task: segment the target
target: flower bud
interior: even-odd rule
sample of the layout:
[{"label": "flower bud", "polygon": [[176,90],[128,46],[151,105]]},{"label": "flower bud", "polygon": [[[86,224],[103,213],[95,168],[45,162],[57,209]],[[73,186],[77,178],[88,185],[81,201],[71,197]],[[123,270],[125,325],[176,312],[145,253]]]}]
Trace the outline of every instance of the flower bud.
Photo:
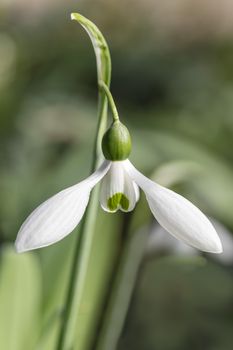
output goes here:
[{"label": "flower bud", "polygon": [[127,159],[131,151],[131,138],[128,129],[119,121],[114,121],[110,127],[106,132],[103,137],[102,142],[102,150],[104,155],[106,159],[114,161],[119,161]]}]

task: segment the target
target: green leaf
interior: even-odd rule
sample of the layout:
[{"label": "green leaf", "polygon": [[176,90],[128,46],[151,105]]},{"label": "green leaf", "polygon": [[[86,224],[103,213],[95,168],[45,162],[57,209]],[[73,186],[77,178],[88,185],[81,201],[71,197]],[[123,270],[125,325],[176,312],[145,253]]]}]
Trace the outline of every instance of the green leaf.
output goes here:
[{"label": "green leaf", "polygon": [[[94,51],[96,56],[97,70],[97,76],[98,82],[104,82],[109,88],[111,79],[111,58],[108,46],[104,37],[96,25],[86,18],[78,13],[71,13],[71,19],[75,20],[81,24],[88,34],[90,38],[93,45]],[[92,169],[96,168],[102,159],[102,155],[101,144],[104,132],[105,132],[107,123],[107,114],[108,102],[104,92],[102,89],[99,89],[98,115],[98,124],[96,136],[95,149],[95,160],[93,160],[93,164]]]},{"label": "green leaf", "polygon": [[2,249],[1,256],[0,285],[0,348],[8,350],[17,350],[34,349],[40,330],[40,316],[39,312],[41,297],[41,275],[37,259],[35,254],[28,253],[23,255],[16,254],[11,246],[6,246]]},{"label": "green leaf", "polygon": [[148,237],[148,233],[143,230],[137,230],[137,232],[132,232],[125,243],[116,269],[113,284],[106,311],[105,310],[104,318],[96,346],[96,350],[101,350],[116,349],[117,347],[118,340],[121,334],[132,295],[140,265],[144,254],[146,244]]},{"label": "green leaf", "polygon": [[97,65],[97,69],[98,81],[103,81],[108,85],[110,84],[111,72],[111,60],[108,46],[105,39],[100,31],[96,26],[96,25],[86,18],[78,13],[72,13],[71,15],[71,19],[78,21],[86,31],[88,34],[90,38],[93,45],[96,57]]}]

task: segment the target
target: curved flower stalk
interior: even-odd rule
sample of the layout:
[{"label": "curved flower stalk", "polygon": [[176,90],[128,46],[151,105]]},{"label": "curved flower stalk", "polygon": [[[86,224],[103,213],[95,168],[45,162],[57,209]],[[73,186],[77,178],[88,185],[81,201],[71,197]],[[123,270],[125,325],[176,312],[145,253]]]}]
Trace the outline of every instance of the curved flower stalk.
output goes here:
[{"label": "curved flower stalk", "polygon": [[100,167],[90,176],[83,181],[58,193],[39,206],[28,218],[21,227],[16,242],[16,248],[18,252],[39,248],[55,243],[71,233],[81,220],[86,208],[91,190],[97,183],[101,182],[100,202],[103,209],[108,212],[113,213],[119,210],[127,212],[133,210],[139,198],[139,188],[143,190],[152,213],[161,226],[174,237],[200,250],[215,253],[222,253],[222,247],[221,242],[213,226],[205,215],[189,201],[180,195],[152,181],[139,172],[128,159],[131,148],[131,139],[127,128],[120,122],[116,107],[109,89],[104,83],[100,81],[100,86],[105,92],[113,113],[113,123],[104,136],[102,142],[102,148],[105,159]]}]

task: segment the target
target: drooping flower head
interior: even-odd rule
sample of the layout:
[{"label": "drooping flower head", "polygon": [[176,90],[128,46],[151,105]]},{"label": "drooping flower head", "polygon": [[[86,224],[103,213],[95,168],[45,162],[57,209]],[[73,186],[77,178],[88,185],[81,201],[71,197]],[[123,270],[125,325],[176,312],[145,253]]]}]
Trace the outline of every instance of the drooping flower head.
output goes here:
[{"label": "drooping flower head", "polygon": [[[139,197],[139,188],[145,193],[151,212],[162,227],[175,237],[194,247],[207,252],[218,253],[222,252],[221,242],[213,226],[204,214],[190,202],[178,194],[152,181],[139,172],[128,159],[131,151],[131,138],[128,130],[121,122],[112,96],[109,89],[111,70],[111,61],[107,43],[98,28],[90,21],[81,15],[76,13],[71,15],[71,18],[77,20],[84,27],[91,39],[96,54],[98,83],[99,87],[104,93],[104,101],[101,105],[102,111],[106,111],[106,105],[107,99],[113,113],[113,122],[102,138],[102,148],[104,159],[100,167],[84,180],[58,193],[44,202],[32,212],[22,225],[18,233],[15,245],[18,252],[22,252],[47,246],[59,241],[72,232],[81,220],[87,207],[91,191],[97,183],[101,182],[100,203],[103,209],[108,212],[114,213],[118,210],[126,212],[134,210]],[[101,122],[98,130],[101,130]]]},{"label": "drooping flower head", "polygon": [[[91,175],[81,182],[62,191],[50,198],[33,211],[20,228],[16,241],[16,248],[18,252],[22,252],[50,245],[62,239],[74,230],[81,220],[88,204],[90,193],[96,184],[101,182],[100,204],[103,209],[111,214],[119,210],[126,212],[134,210],[139,197],[139,188],[144,192],[151,211],[155,218],[164,229],[178,239],[196,248],[207,252],[218,253],[222,252],[221,242],[213,226],[205,215],[189,201],[180,195],[152,181],[139,172],[128,159],[131,149],[131,138],[128,130],[120,121],[116,109],[115,116],[112,124],[105,134],[102,141],[102,148],[105,159],[99,168]],[[107,94],[112,98],[106,86],[102,84]]]}]

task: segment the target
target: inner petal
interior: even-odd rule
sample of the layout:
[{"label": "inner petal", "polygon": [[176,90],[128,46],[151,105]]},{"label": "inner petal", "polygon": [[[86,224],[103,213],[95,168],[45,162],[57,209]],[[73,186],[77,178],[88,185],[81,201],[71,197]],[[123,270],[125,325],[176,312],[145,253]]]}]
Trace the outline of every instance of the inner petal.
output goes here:
[{"label": "inner petal", "polygon": [[129,207],[129,200],[123,193],[117,192],[119,193],[115,193],[112,197],[108,199],[107,205],[110,211],[116,211],[120,206],[123,210],[127,211]]},{"label": "inner petal", "polygon": [[115,212],[119,209],[123,211],[129,211],[133,210],[138,199],[138,188],[130,177],[126,172],[121,161],[112,162],[111,167],[108,172],[102,180],[100,201],[103,209],[108,212]]}]

